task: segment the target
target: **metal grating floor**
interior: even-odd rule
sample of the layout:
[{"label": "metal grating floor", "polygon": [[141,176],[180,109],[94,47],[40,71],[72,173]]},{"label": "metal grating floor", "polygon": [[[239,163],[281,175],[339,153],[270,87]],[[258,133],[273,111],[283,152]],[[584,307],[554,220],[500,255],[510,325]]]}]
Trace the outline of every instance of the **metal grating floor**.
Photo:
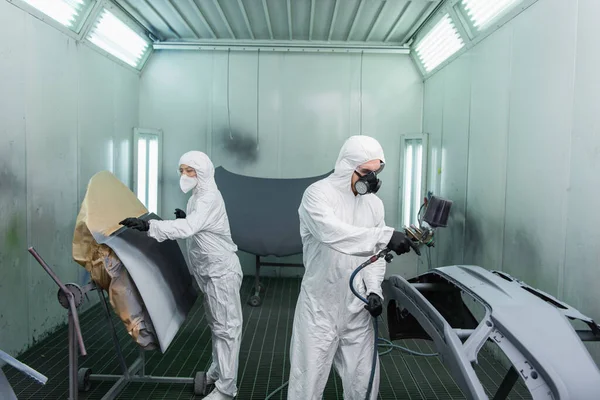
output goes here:
[{"label": "metal grating floor", "polygon": [[[294,309],[300,286],[300,279],[264,279],[263,283],[266,287],[262,307],[254,308],[245,304],[252,291],[253,278],[245,278],[241,290],[244,313],[244,324],[238,380],[239,393],[237,398],[241,400],[263,400],[268,394],[286,381],[289,374],[289,342],[291,335]],[[381,357],[381,378],[379,399],[464,399],[463,395],[442,363],[436,358],[407,355],[397,350]],[[64,326],[50,337],[34,346],[18,358],[47,376],[49,380],[45,386],[41,386],[9,367],[5,367],[5,372],[19,399],[68,399],[68,367],[67,330]],[[204,320],[202,301],[198,301],[165,355],[157,351],[146,352],[146,374],[193,377],[197,371],[206,370],[210,364],[211,354],[210,332]],[[94,373],[116,374],[120,371],[101,307],[97,304],[80,317],[88,355],[85,360],[80,359],[80,367],[91,367]],[[191,385],[143,384],[128,384],[118,399],[195,399]],[[491,399],[507,370],[483,349],[476,370]],[[128,363],[134,361],[139,351],[125,331],[122,323],[113,314],[113,318]],[[323,399],[343,399],[341,379],[332,370]],[[109,382],[94,382],[90,392],[80,394],[80,399],[100,399],[113,384]],[[435,351],[428,341],[408,340],[396,343],[414,350],[427,353]],[[532,398],[520,380],[511,393],[509,399],[527,399]],[[272,399],[286,399],[286,388]]]}]

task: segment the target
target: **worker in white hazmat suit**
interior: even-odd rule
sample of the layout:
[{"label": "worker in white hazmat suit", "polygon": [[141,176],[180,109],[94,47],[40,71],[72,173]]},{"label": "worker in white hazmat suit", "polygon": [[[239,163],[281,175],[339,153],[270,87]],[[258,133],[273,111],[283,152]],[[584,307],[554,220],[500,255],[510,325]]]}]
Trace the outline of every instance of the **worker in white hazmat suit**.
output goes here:
[{"label": "worker in white hazmat suit", "polygon": [[236,253],[237,247],[231,239],[229,222],[223,199],[214,179],[214,166],[207,155],[198,151],[191,151],[180,157],[180,186],[184,194],[192,190],[193,194],[188,202],[186,211],[175,209],[176,220],[153,220],[147,221],[137,218],[127,218],[120,224],[143,231],[148,231],[148,235],[159,241],[179,239],[187,239],[187,247],[190,269],[203,293],[206,317],[212,332],[212,363],[207,373],[207,384],[215,383],[215,388],[204,400],[231,399],[237,395],[237,376],[242,326],[242,311],[239,291],[242,279],[242,273],[240,263]]},{"label": "worker in white hazmat suit", "polygon": [[[344,400],[363,400],[366,396],[372,365],[374,346],[374,331],[371,317],[382,313],[382,283],[385,272],[385,261],[381,259],[360,272],[355,279],[356,290],[370,302],[365,304],[353,295],[349,287],[349,279],[353,271],[370,256],[386,247],[400,254],[410,251],[410,241],[404,234],[384,225],[384,204],[375,194],[382,182],[376,177],[385,164],[384,153],[379,143],[373,138],[365,136],[353,136],[346,141],[341,150],[333,174],[313,184],[305,191],[299,209],[299,213],[305,271],[295,312],[291,345],[291,366],[288,393],[288,400],[320,400],[333,363],[343,382]],[[378,362],[370,399],[377,399],[379,386],[379,365]]]}]

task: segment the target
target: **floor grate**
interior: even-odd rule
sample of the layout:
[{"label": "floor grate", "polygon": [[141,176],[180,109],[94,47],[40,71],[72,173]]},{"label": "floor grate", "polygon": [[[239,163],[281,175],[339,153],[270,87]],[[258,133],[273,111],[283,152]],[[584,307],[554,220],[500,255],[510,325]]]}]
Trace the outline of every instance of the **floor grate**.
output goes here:
[{"label": "floor grate", "polygon": [[[263,306],[255,308],[245,304],[252,292],[253,278],[244,278],[241,291],[244,313],[244,323],[238,379],[239,400],[263,400],[269,393],[285,383],[289,375],[289,348],[295,304],[300,288],[300,279],[264,278]],[[411,400],[430,399],[465,399],[446,368],[437,358],[414,356],[395,351],[381,357],[381,378],[379,399],[407,399]],[[68,371],[67,328],[63,327],[50,337],[34,346],[18,358],[49,378],[47,385],[41,386],[7,366],[5,372],[19,399],[68,399]],[[146,352],[146,372],[153,375],[194,376],[197,371],[207,370],[211,360],[210,331],[205,323],[202,301],[198,301],[166,353],[162,356],[159,351]],[[80,367],[89,367],[96,373],[119,374],[119,367],[101,308],[98,304],[80,317],[84,338],[89,355],[85,360],[80,360]],[[195,399],[191,385],[151,384],[128,384],[118,399]],[[508,370],[484,350],[480,354],[476,371],[491,399]],[[114,314],[113,319],[128,363],[134,361],[139,351],[124,329],[123,325]],[[324,394],[324,400],[343,399],[341,379],[332,370]],[[79,394],[82,400],[100,399],[113,384],[109,382],[94,382],[90,392]],[[395,343],[425,353],[436,352],[429,341],[407,340]],[[520,380],[511,393],[510,399],[531,399],[530,395]],[[284,389],[272,399],[285,400],[288,392]],[[381,332],[387,331],[382,324]]]}]

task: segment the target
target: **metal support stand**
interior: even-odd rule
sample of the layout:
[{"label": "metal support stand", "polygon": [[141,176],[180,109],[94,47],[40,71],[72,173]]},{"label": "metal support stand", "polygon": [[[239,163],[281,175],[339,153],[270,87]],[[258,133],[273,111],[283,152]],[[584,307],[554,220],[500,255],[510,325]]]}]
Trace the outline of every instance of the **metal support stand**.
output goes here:
[{"label": "metal support stand", "polygon": [[256,269],[255,277],[254,294],[248,299],[248,304],[254,307],[260,306],[262,302],[260,296],[260,292],[264,290],[264,286],[261,285],[260,280],[260,269],[261,265],[260,260],[260,256],[257,255],[255,261],[256,261],[255,265]]},{"label": "metal support stand", "polygon": [[69,357],[69,399],[77,399],[78,388],[77,384],[78,358],[77,349],[75,345],[75,330],[73,320],[73,313],[69,309],[68,315]]},{"label": "metal support stand", "polygon": [[145,350],[140,348],[138,358],[128,367],[120,344],[116,332],[111,316],[107,301],[102,291],[98,290],[100,299],[111,334],[119,363],[122,371],[122,375],[92,374],[87,371],[80,371],[80,377],[86,376],[91,381],[114,381],[115,383],[101,400],[113,400],[120,394],[127,384],[131,382],[146,383],[192,384],[196,395],[207,395],[206,374],[203,372],[198,372],[194,378],[190,377],[166,377],[146,375],[145,368]]},{"label": "metal support stand", "polygon": [[256,255],[256,263],[255,286],[254,294],[248,299],[248,304],[254,307],[257,307],[261,305],[262,301],[260,297],[260,292],[264,292],[265,288],[260,282],[260,267],[263,266],[291,267],[304,267],[304,264],[292,263],[283,263],[261,262],[260,256]]},{"label": "metal support stand", "polygon": [[495,395],[493,400],[502,400],[506,399],[519,378],[519,375],[516,369],[512,366],[511,366],[504,378]]},{"label": "metal support stand", "polygon": [[[69,365],[69,400],[77,400],[79,391],[88,392],[91,388],[91,381],[115,381],[115,383],[107,393],[103,396],[101,400],[113,400],[118,396],[127,384],[131,382],[150,383],[194,384],[194,395],[206,395],[208,387],[206,383],[206,373],[202,371],[196,373],[196,377],[173,377],[151,376],[145,374],[145,351],[140,347],[140,354],[128,369],[106,299],[101,289],[93,283],[81,287],[73,283],[63,284],[48,264],[44,262],[35,249],[30,247],[29,251],[52,278],[59,287],[58,298],[59,302],[63,307],[68,309]],[[95,289],[99,296],[116,351],[118,361],[122,371],[122,375],[92,374],[91,368],[84,368],[78,369],[78,346],[83,357],[87,355],[84,345],[79,324],[77,309],[82,305],[85,294]]]},{"label": "metal support stand", "polygon": [[109,329],[111,333],[111,337],[117,353],[117,356],[123,375],[129,377],[129,374],[125,359],[123,355],[122,351],[115,328],[110,316],[110,310],[107,302],[102,290],[97,290],[98,296],[106,317],[106,321]]}]

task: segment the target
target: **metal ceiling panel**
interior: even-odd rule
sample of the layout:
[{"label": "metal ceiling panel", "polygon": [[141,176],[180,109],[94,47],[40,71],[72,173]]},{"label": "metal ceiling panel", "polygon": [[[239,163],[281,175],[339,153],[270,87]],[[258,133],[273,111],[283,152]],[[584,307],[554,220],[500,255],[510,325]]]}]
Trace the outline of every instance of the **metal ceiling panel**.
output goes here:
[{"label": "metal ceiling panel", "polygon": [[[334,0],[324,1],[312,0],[310,8],[310,14],[312,17],[312,29],[309,33],[311,37],[307,37],[308,40],[328,40],[332,18],[336,4],[344,0]],[[310,23],[308,27],[310,28]]]},{"label": "metal ceiling panel", "polygon": [[365,41],[368,34],[376,19],[381,16],[381,11],[388,2],[381,2],[361,0],[355,14],[347,39],[351,41]]},{"label": "metal ceiling panel", "polygon": [[390,45],[402,46],[438,5],[441,0],[111,0],[119,5],[141,23],[162,42],[176,42],[214,39],[226,41],[250,41],[257,40],[333,42],[342,43],[347,42],[378,45],[384,42]]},{"label": "metal ceiling panel", "polygon": [[407,36],[412,29],[412,33],[420,26],[423,21],[435,8],[435,4],[423,2],[414,2],[408,2],[401,16],[401,17],[393,27],[384,41],[401,42],[409,39]]},{"label": "metal ceiling panel", "polygon": [[[235,31],[240,32],[244,30],[240,15],[226,15],[221,4],[230,3],[235,3],[231,0],[227,1],[207,0],[197,1],[199,0],[189,0],[189,2],[195,4],[207,23],[207,24],[211,26],[217,38],[235,39],[236,38],[232,24],[236,27]],[[186,40],[193,40],[194,38],[185,37]],[[237,10],[238,5],[234,4]]]},{"label": "metal ceiling panel", "polygon": [[[313,15],[312,23],[313,33],[315,28],[315,16],[320,13],[324,13],[327,8],[328,4],[333,2],[329,0],[312,2],[308,0],[302,0],[298,1],[293,0],[290,2],[291,8],[291,13],[293,25],[292,26],[292,40],[309,40],[311,20],[311,14]],[[313,35],[313,40],[315,40],[314,33]]]},{"label": "metal ceiling panel", "polygon": [[150,23],[153,29],[159,33],[161,38],[168,39],[179,39],[183,36],[172,26],[173,22],[168,20],[167,16],[163,15],[160,10],[156,9],[156,2],[151,3],[144,0],[139,1],[132,1],[128,2],[133,7],[137,6],[138,7],[137,11]]},{"label": "metal ceiling panel", "polygon": [[[287,6],[287,1],[275,0],[262,0],[265,4],[264,8],[268,10],[269,19],[273,36],[273,38],[282,39],[289,39],[289,27],[287,15],[288,15]],[[252,0],[247,2],[251,5],[257,4],[257,0]],[[289,5],[296,4],[293,0]],[[270,39],[269,37],[264,39]]]},{"label": "metal ceiling panel", "polygon": [[176,8],[178,13],[180,16],[174,22],[179,28],[181,25],[181,18],[185,19],[185,30],[189,34],[180,38],[194,38],[194,36],[189,36],[190,30],[193,30],[194,34],[198,36],[198,38],[216,38],[216,34],[212,25],[209,24],[206,19],[203,10],[192,0],[181,0],[175,1],[169,0],[164,2],[171,5],[170,9],[172,10]]},{"label": "metal ceiling panel", "polygon": [[334,22],[333,33],[331,40],[336,41],[346,41],[351,26],[355,20],[354,17],[357,13],[360,6],[361,2],[357,0],[338,0],[338,8],[337,17]]},{"label": "metal ceiling panel", "polygon": [[262,0],[241,0],[237,2],[242,4],[247,14],[252,31],[256,39],[269,40],[271,34],[269,30],[270,23],[267,22],[266,14],[269,11],[263,5]]}]

